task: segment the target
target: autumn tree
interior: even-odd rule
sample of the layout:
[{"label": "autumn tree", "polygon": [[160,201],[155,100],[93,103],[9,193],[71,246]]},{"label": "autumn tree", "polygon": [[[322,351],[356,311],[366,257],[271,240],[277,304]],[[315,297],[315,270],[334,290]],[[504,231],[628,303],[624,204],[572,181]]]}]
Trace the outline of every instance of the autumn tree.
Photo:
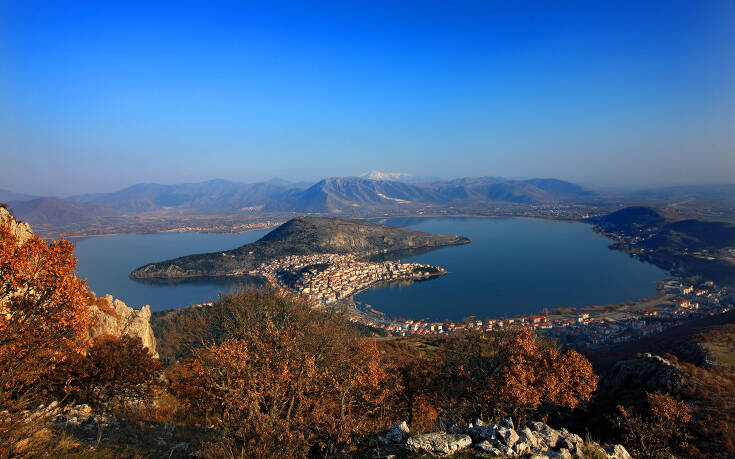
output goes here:
[{"label": "autumn tree", "polygon": [[587,359],[573,350],[561,351],[555,343],[536,338],[528,329],[504,333],[492,333],[470,332],[448,339],[444,346],[444,371],[446,382],[447,405],[451,407],[450,415],[458,420],[475,418],[496,419],[509,415],[521,421],[544,406],[553,406],[573,409],[580,403],[589,400],[596,387],[598,379]]},{"label": "autumn tree", "polygon": [[310,452],[333,453],[349,448],[363,434],[381,425],[381,404],[387,395],[385,367],[374,342],[359,337],[343,318],[333,314],[314,311],[303,301],[281,296],[271,291],[239,293],[222,299],[212,311],[218,318],[218,331],[210,342],[202,336],[202,345],[179,368],[171,372],[172,388],[197,416],[205,416],[224,433],[224,441],[211,445],[208,453],[213,455],[274,456],[290,457],[306,455]]},{"label": "autumn tree", "polygon": [[53,370],[72,353],[82,349],[90,321],[87,305],[93,300],[93,296],[87,287],[85,281],[76,277],[76,260],[72,243],[63,238],[47,243],[35,235],[22,238],[15,234],[11,225],[11,218],[0,219],[0,409],[16,409],[39,391],[38,381],[41,376]]},{"label": "autumn tree", "polygon": [[692,410],[685,402],[675,399],[667,394],[647,393],[647,406],[644,411],[618,406],[619,413],[617,417],[613,419],[613,424],[621,435],[625,445],[634,457],[649,458],[661,458],[676,457],[675,453],[686,452],[689,436],[687,431],[688,425],[692,418]]},{"label": "autumn tree", "polygon": [[129,400],[140,400],[150,396],[157,383],[161,368],[161,364],[142,343],[140,337],[106,335],[102,335],[95,338],[88,350],[84,353],[73,353],[51,373],[42,380],[57,397],[70,397],[79,402],[90,403],[102,408],[122,407]]}]

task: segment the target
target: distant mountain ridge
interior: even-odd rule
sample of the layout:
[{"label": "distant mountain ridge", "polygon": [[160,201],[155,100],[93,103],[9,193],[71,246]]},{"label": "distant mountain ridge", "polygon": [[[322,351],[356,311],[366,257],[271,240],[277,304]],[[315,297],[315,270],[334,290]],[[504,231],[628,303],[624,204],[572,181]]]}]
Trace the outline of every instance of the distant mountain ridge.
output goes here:
[{"label": "distant mountain ridge", "polygon": [[133,271],[129,277],[136,279],[178,279],[240,275],[245,275],[267,261],[291,255],[306,255],[326,253],[367,255],[377,253],[396,252],[408,249],[428,249],[470,243],[470,239],[459,236],[449,236],[432,234],[365,221],[324,217],[299,217],[290,220],[272,231],[257,241],[229,251],[204,254],[197,254],[145,265]]},{"label": "distant mountain ridge", "polygon": [[15,217],[33,224],[80,224],[96,222],[100,218],[118,217],[122,214],[117,210],[106,207],[72,202],[57,198],[36,198],[36,199],[17,201],[11,201],[7,204],[12,210]]},{"label": "distant mountain ridge", "polygon": [[0,195],[13,198],[4,200],[16,203],[31,223],[60,223],[48,217],[55,215],[68,219],[61,214],[84,216],[100,212],[106,216],[118,214],[127,215],[162,211],[183,214],[226,214],[247,212],[334,213],[362,213],[430,204],[442,204],[459,205],[495,201],[531,204],[585,200],[596,194],[572,183],[554,179],[511,180],[497,177],[464,178],[452,180],[414,183],[389,179],[409,175],[401,173],[382,173],[374,171],[366,175],[381,178],[333,177],[324,179],[314,184],[293,183],[278,179],[255,183],[242,183],[219,179],[202,182],[168,185],[151,183],[134,185],[114,192],[78,195],[66,198],[43,198],[43,206],[18,203],[32,201],[38,197],[3,191]]}]

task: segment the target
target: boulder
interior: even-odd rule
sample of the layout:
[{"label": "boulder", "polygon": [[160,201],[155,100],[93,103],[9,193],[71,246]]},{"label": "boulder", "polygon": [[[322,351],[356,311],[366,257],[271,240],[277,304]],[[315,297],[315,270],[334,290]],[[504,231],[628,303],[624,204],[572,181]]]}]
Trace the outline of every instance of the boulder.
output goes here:
[{"label": "boulder", "polygon": [[551,448],[557,448],[561,439],[561,435],[559,431],[553,429],[547,426],[546,428],[540,431],[534,432],[534,436],[541,440],[546,447]]},{"label": "boulder", "polygon": [[610,459],[632,459],[630,454],[627,451],[622,445],[609,445],[602,447],[607,454]]},{"label": "boulder", "polygon": [[519,437],[518,441],[526,444],[531,447],[536,448],[539,446],[539,440],[527,426],[526,428],[516,431]]},{"label": "boulder", "polygon": [[566,432],[568,433],[560,438],[559,445],[560,447],[565,448],[573,452],[580,451],[584,444],[583,439],[579,436],[575,434],[570,433]]},{"label": "boulder", "polygon": [[490,454],[496,456],[502,455],[502,451],[491,444],[491,443],[486,440],[482,442],[472,445],[476,448],[482,451]]},{"label": "boulder", "polygon": [[[127,335],[140,338],[144,344],[157,359],[156,342],[150,323],[151,311],[147,305],[140,309],[134,309],[125,305],[122,301],[113,299],[112,295],[107,295],[101,300],[99,305],[94,304],[89,307],[92,320],[92,327],[89,332],[91,338],[106,334],[118,336]],[[34,235],[28,223],[20,222],[13,217],[7,209],[0,207],[0,223],[9,222],[11,233],[18,237],[20,244]],[[9,297],[0,297],[0,312]]]},{"label": "boulder", "polygon": [[519,436],[514,429],[501,427],[497,431],[497,436],[500,441],[505,445],[511,449],[519,440]]},{"label": "boulder", "polygon": [[488,425],[483,425],[471,427],[465,430],[465,431],[472,439],[474,443],[480,443],[485,440],[495,438],[498,426],[495,424]]},{"label": "boulder", "polygon": [[378,437],[379,441],[385,445],[402,443],[408,435],[409,431],[409,427],[405,421],[395,424],[387,429],[381,434]]},{"label": "boulder", "polygon": [[509,429],[515,429],[514,424],[512,420],[512,418],[508,417],[501,421],[499,425],[502,427]]},{"label": "boulder", "polygon": [[406,443],[406,447],[409,451],[426,454],[441,456],[451,455],[458,451],[463,449],[472,444],[472,440],[470,436],[465,434],[450,434],[443,432],[434,432],[432,433],[422,434],[411,437]]},{"label": "boulder", "polygon": [[529,459],[573,459],[572,454],[566,449],[561,449],[557,451],[549,450],[543,451],[529,456]]},{"label": "boulder", "polygon": [[639,358],[617,362],[611,372],[608,383],[614,387],[627,388],[638,388],[650,392],[674,392],[684,384],[685,377],[682,371],[675,365],[663,357],[646,353]]},{"label": "boulder", "polygon": [[140,338],[144,346],[158,359],[155,336],[150,324],[151,311],[148,305],[138,309],[131,308],[123,302],[114,298],[108,294],[102,300],[105,304],[99,306],[94,304],[90,306],[90,313],[93,323],[90,333],[91,338],[107,334],[118,336],[126,335]]},{"label": "boulder", "polygon": [[528,426],[532,431],[538,431],[546,429],[550,429],[550,427],[546,424],[542,422],[530,422],[529,421]]},{"label": "boulder", "polygon": [[9,220],[10,232],[18,238],[18,243],[22,243],[34,235],[28,223],[22,222],[14,218],[10,212],[7,209],[0,207],[0,223],[5,223]]}]

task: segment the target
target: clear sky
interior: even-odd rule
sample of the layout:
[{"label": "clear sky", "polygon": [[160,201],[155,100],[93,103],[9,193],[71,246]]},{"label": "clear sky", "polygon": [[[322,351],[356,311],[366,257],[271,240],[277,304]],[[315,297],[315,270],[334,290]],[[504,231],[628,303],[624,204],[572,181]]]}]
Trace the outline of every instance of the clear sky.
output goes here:
[{"label": "clear sky", "polygon": [[551,177],[607,186],[643,186],[690,183],[735,182],[735,5],[732,0],[650,1],[444,1],[241,2],[69,1],[0,0],[0,187],[26,193],[66,195],[79,192],[109,191],[140,182],[173,183],[221,178],[248,182],[280,177],[292,180],[313,180],[327,176],[355,175],[374,169],[448,178],[464,176]]}]

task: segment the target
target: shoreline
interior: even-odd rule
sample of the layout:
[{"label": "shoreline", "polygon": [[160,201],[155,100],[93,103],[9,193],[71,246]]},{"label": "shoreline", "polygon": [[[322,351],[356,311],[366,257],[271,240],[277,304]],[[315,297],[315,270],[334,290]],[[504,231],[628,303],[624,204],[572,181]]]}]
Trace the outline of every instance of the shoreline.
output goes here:
[{"label": "shoreline", "polygon": [[[127,234],[140,234],[183,233],[192,232],[202,234],[240,234],[251,231],[269,229],[279,226],[288,220],[276,222],[276,223],[258,228],[248,228],[236,231],[220,231],[203,227],[194,229],[176,228],[148,231],[126,231],[108,232],[96,234],[81,233],[73,234],[67,234],[59,232],[49,232],[44,234],[43,239],[59,238],[62,234],[68,239],[82,239],[98,237],[108,237]],[[383,216],[353,217],[348,217],[357,220],[372,220],[406,218],[415,218],[419,219],[432,218],[472,218],[495,219],[521,219],[576,223],[585,223],[589,224],[582,219],[566,218],[555,218],[543,216],[485,215],[483,214],[474,214],[457,213],[453,214],[414,214]],[[337,217],[334,215],[322,215],[320,214],[316,216],[332,216]]]}]

